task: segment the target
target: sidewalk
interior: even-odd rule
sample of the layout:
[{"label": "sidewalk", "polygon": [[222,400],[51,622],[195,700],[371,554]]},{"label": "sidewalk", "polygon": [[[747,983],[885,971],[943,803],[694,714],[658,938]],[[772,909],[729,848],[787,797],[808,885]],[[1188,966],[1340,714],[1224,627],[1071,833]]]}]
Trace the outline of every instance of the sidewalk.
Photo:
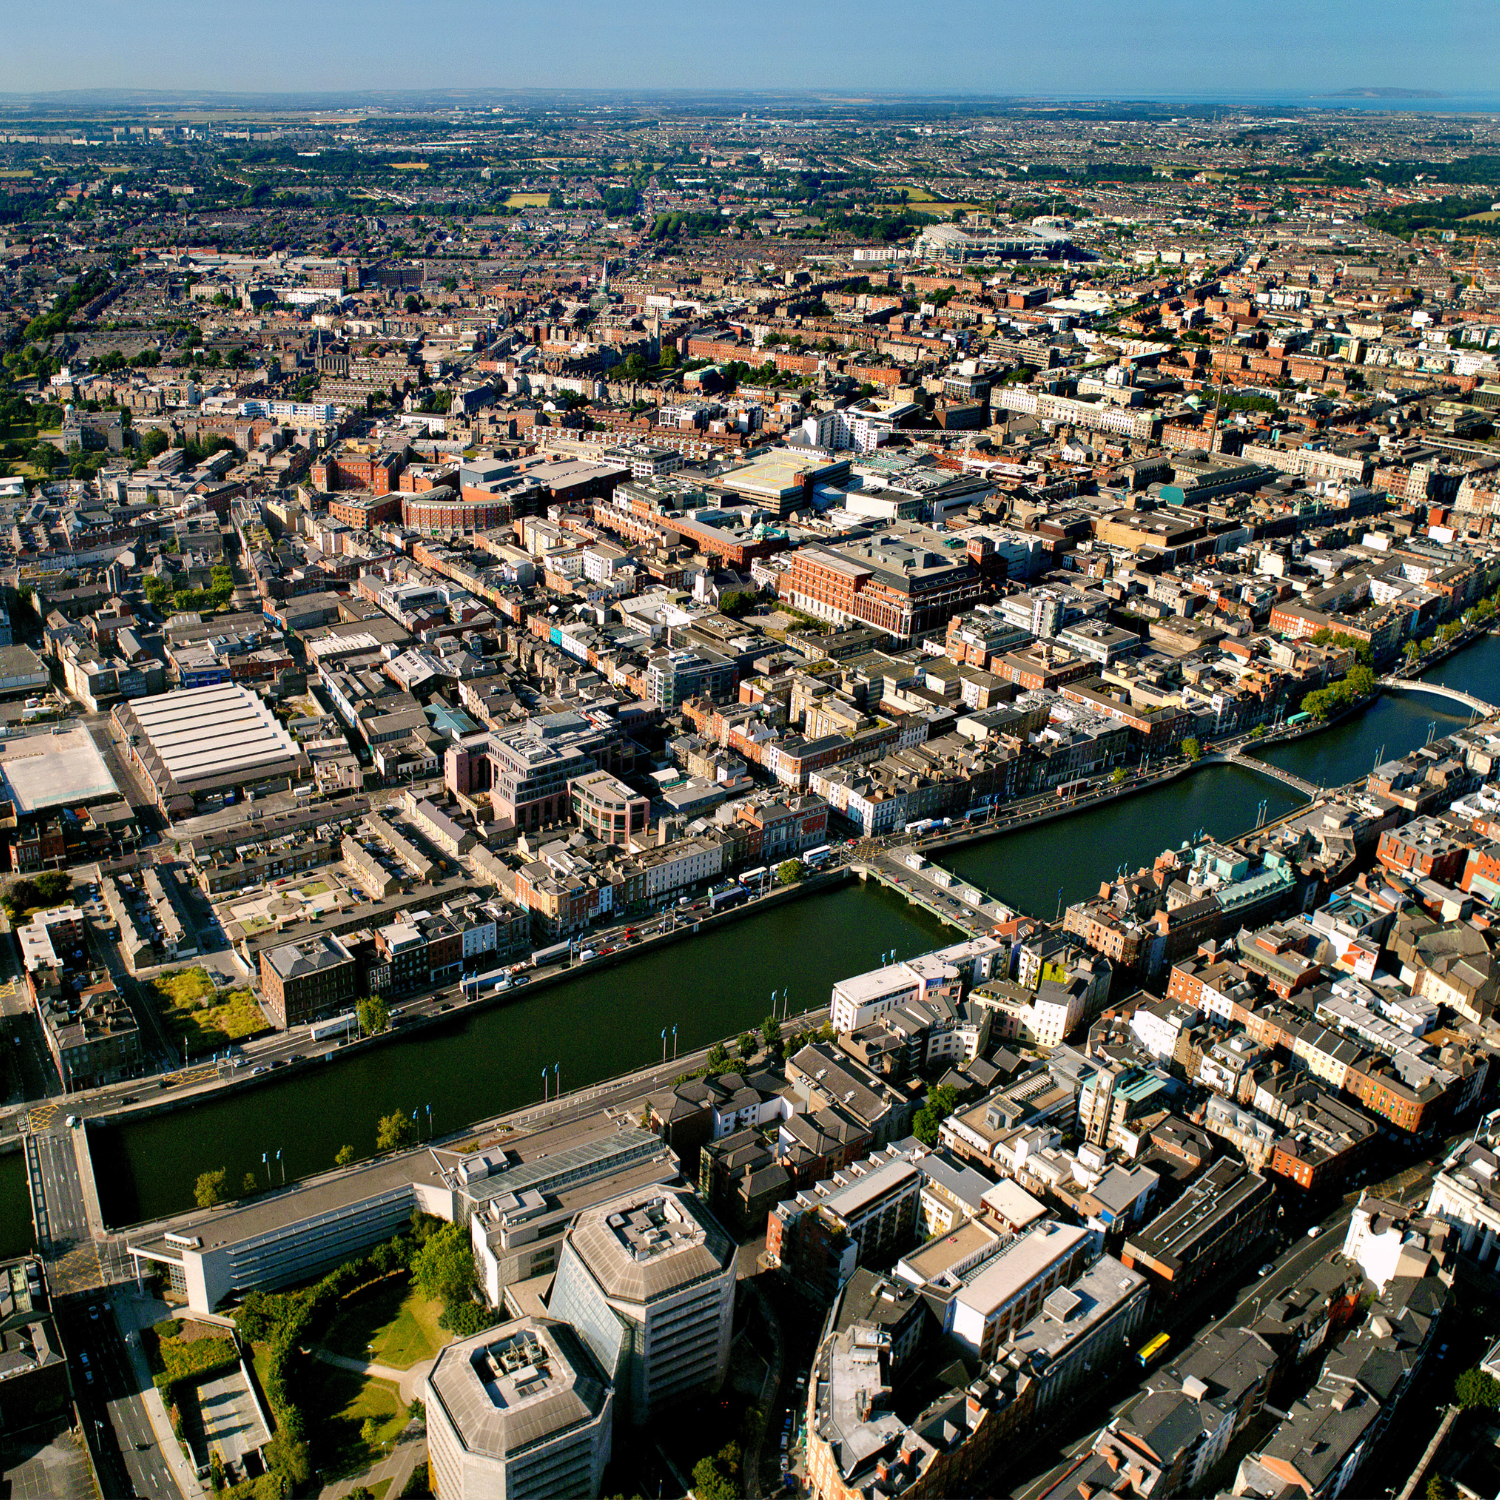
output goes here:
[{"label": "sidewalk", "polygon": [[423,1387],[434,1360],[419,1361],[408,1369],[404,1370],[374,1362],[368,1362],[335,1353],[323,1347],[314,1347],[311,1352],[315,1358],[330,1365],[369,1377],[385,1380],[397,1386],[403,1403],[409,1405],[413,1399],[423,1399]]}]

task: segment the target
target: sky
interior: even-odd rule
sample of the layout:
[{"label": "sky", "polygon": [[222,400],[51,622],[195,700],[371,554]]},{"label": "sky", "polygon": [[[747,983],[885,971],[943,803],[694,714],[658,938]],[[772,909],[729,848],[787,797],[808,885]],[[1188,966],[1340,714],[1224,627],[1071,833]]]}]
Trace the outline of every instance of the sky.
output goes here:
[{"label": "sky", "polygon": [[761,89],[1176,98],[1324,94],[1351,88],[1421,88],[1463,94],[1500,92],[1493,65],[1500,54],[1500,0],[1025,0],[760,0],[732,5],[705,0],[260,0],[68,0],[65,7],[5,0],[0,93],[119,88],[271,92],[465,88]]}]

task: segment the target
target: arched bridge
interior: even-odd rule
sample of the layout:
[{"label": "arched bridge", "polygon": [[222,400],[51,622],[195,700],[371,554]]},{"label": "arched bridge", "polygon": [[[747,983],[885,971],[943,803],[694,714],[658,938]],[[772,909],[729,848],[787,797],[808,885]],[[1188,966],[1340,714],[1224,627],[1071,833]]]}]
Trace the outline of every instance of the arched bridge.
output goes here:
[{"label": "arched bridge", "polygon": [[1486,717],[1495,715],[1500,709],[1475,696],[1456,689],[1414,678],[1410,679],[1389,675],[1380,679],[1381,685],[1389,689],[1423,692],[1448,699]]},{"label": "arched bridge", "polygon": [[1278,765],[1238,752],[1232,752],[1223,757],[1229,762],[1270,776],[1310,798],[1317,796],[1321,788]]}]

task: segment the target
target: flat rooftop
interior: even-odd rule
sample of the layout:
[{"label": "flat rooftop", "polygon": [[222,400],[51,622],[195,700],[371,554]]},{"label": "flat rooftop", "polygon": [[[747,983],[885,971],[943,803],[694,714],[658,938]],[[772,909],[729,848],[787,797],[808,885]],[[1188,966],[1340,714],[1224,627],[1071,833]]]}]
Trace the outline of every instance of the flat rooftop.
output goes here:
[{"label": "flat rooftop", "polygon": [[60,732],[30,735],[0,742],[0,788],[21,814],[31,813],[62,805],[75,805],[120,798],[120,791],[88,730],[80,725]]}]

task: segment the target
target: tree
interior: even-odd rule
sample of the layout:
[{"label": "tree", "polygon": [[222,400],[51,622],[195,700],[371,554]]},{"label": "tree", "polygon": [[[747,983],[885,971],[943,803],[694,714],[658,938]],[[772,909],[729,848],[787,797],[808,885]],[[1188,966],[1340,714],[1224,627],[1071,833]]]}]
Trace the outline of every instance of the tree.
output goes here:
[{"label": "tree", "polygon": [[729,1443],[716,1455],[699,1460],[692,1470],[693,1490],[700,1500],[737,1500],[742,1492],[739,1481],[740,1463],[740,1451],[737,1444]]},{"label": "tree", "polygon": [[415,1143],[417,1136],[415,1122],[403,1112],[396,1112],[382,1117],[378,1122],[376,1149],[381,1152],[404,1148]]},{"label": "tree", "polygon": [[247,1196],[254,1194],[258,1189],[258,1181],[253,1171],[247,1171],[244,1175],[241,1186],[241,1196]]},{"label": "tree", "polygon": [[169,434],[163,430],[158,428],[149,430],[142,435],[140,442],[140,452],[146,459],[155,458],[168,449],[171,445]]},{"label": "tree", "polygon": [[227,1167],[200,1173],[196,1181],[194,1193],[196,1205],[207,1210],[226,1200],[227,1194]]},{"label": "tree", "polygon": [[450,1305],[472,1300],[476,1279],[473,1252],[467,1227],[460,1223],[442,1225],[433,1231],[412,1259],[412,1280],[424,1296]]},{"label": "tree", "polygon": [[785,887],[796,883],[803,877],[804,868],[801,862],[795,859],[790,859],[778,865],[776,874],[778,882]]},{"label": "tree", "polygon": [[[380,1422],[374,1415],[366,1417],[361,1426],[361,1438],[367,1447],[374,1448],[380,1443]],[[367,1490],[367,1494],[371,1493]]]},{"label": "tree", "polygon": [[773,1015],[767,1015],[761,1025],[761,1038],[769,1058],[773,1061],[779,1061],[783,1055],[783,1043],[781,1033],[781,1024],[778,1018]]},{"label": "tree", "polygon": [[757,1049],[757,1042],[753,1033],[748,1031],[741,1034],[738,1043],[738,1049],[741,1060],[746,1063],[753,1057]]},{"label": "tree", "polygon": [[1122,767],[1117,767],[1111,774],[1111,783],[1118,784],[1126,780],[1128,772]]},{"label": "tree", "polygon": [[1477,1366],[1463,1372],[1456,1378],[1454,1386],[1454,1401],[1465,1410],[1478,1409],[1491,1409],[1500,1404],[1500,1381]]},{"label": "tree", "polygon": [[354,1147],[348,1143],[339,1148],[335,1155],[335,1162],[337,1166],[342,1167],[349,1165],[354,1160],[355,1154]]},{"label": "tree", "polygon": [[1355,695],[1361,697],[1367,697],[1375,691],[1377,679],[1372,669],[1363,664],[1356,664],[1349,672],[1345,680]]},{"label": "tree", "polygon": [[1429,1477],[1424,1492],[1427,1500],[1453,1500],[1455,1492],[1449,1481],[1439,1474],[1434,1474]]},{"label": "tree", "polygon": [[710,1049],[707,1056],[707,1066],[711,1072],[721,1072],[727,1069],[731,1060],[729,1053],[721,1041],[716,1041]]},{"label": "tree", "polygon": [[387,1004],[383,996],[375,994],[358,998],[355,1008],[361,1034],[377,1034],[386,1030],[389,1023],[389,1013]]},{"label": "tree", "polygon": [[940,1125],[953,1111],[958,1101],[956,1091],[950,1086],[940,1084],[929,1092],[926,1102],[913,1119],[912,1132],[923,1144],[931,1147],[936,1145]]},{"label": "tree", "polygon": [[1182,753],[1191,761],[1197,762],[1203,754],[1201,742],[1195,737],[1189,737],[1182,739],[1181,746]]}]

